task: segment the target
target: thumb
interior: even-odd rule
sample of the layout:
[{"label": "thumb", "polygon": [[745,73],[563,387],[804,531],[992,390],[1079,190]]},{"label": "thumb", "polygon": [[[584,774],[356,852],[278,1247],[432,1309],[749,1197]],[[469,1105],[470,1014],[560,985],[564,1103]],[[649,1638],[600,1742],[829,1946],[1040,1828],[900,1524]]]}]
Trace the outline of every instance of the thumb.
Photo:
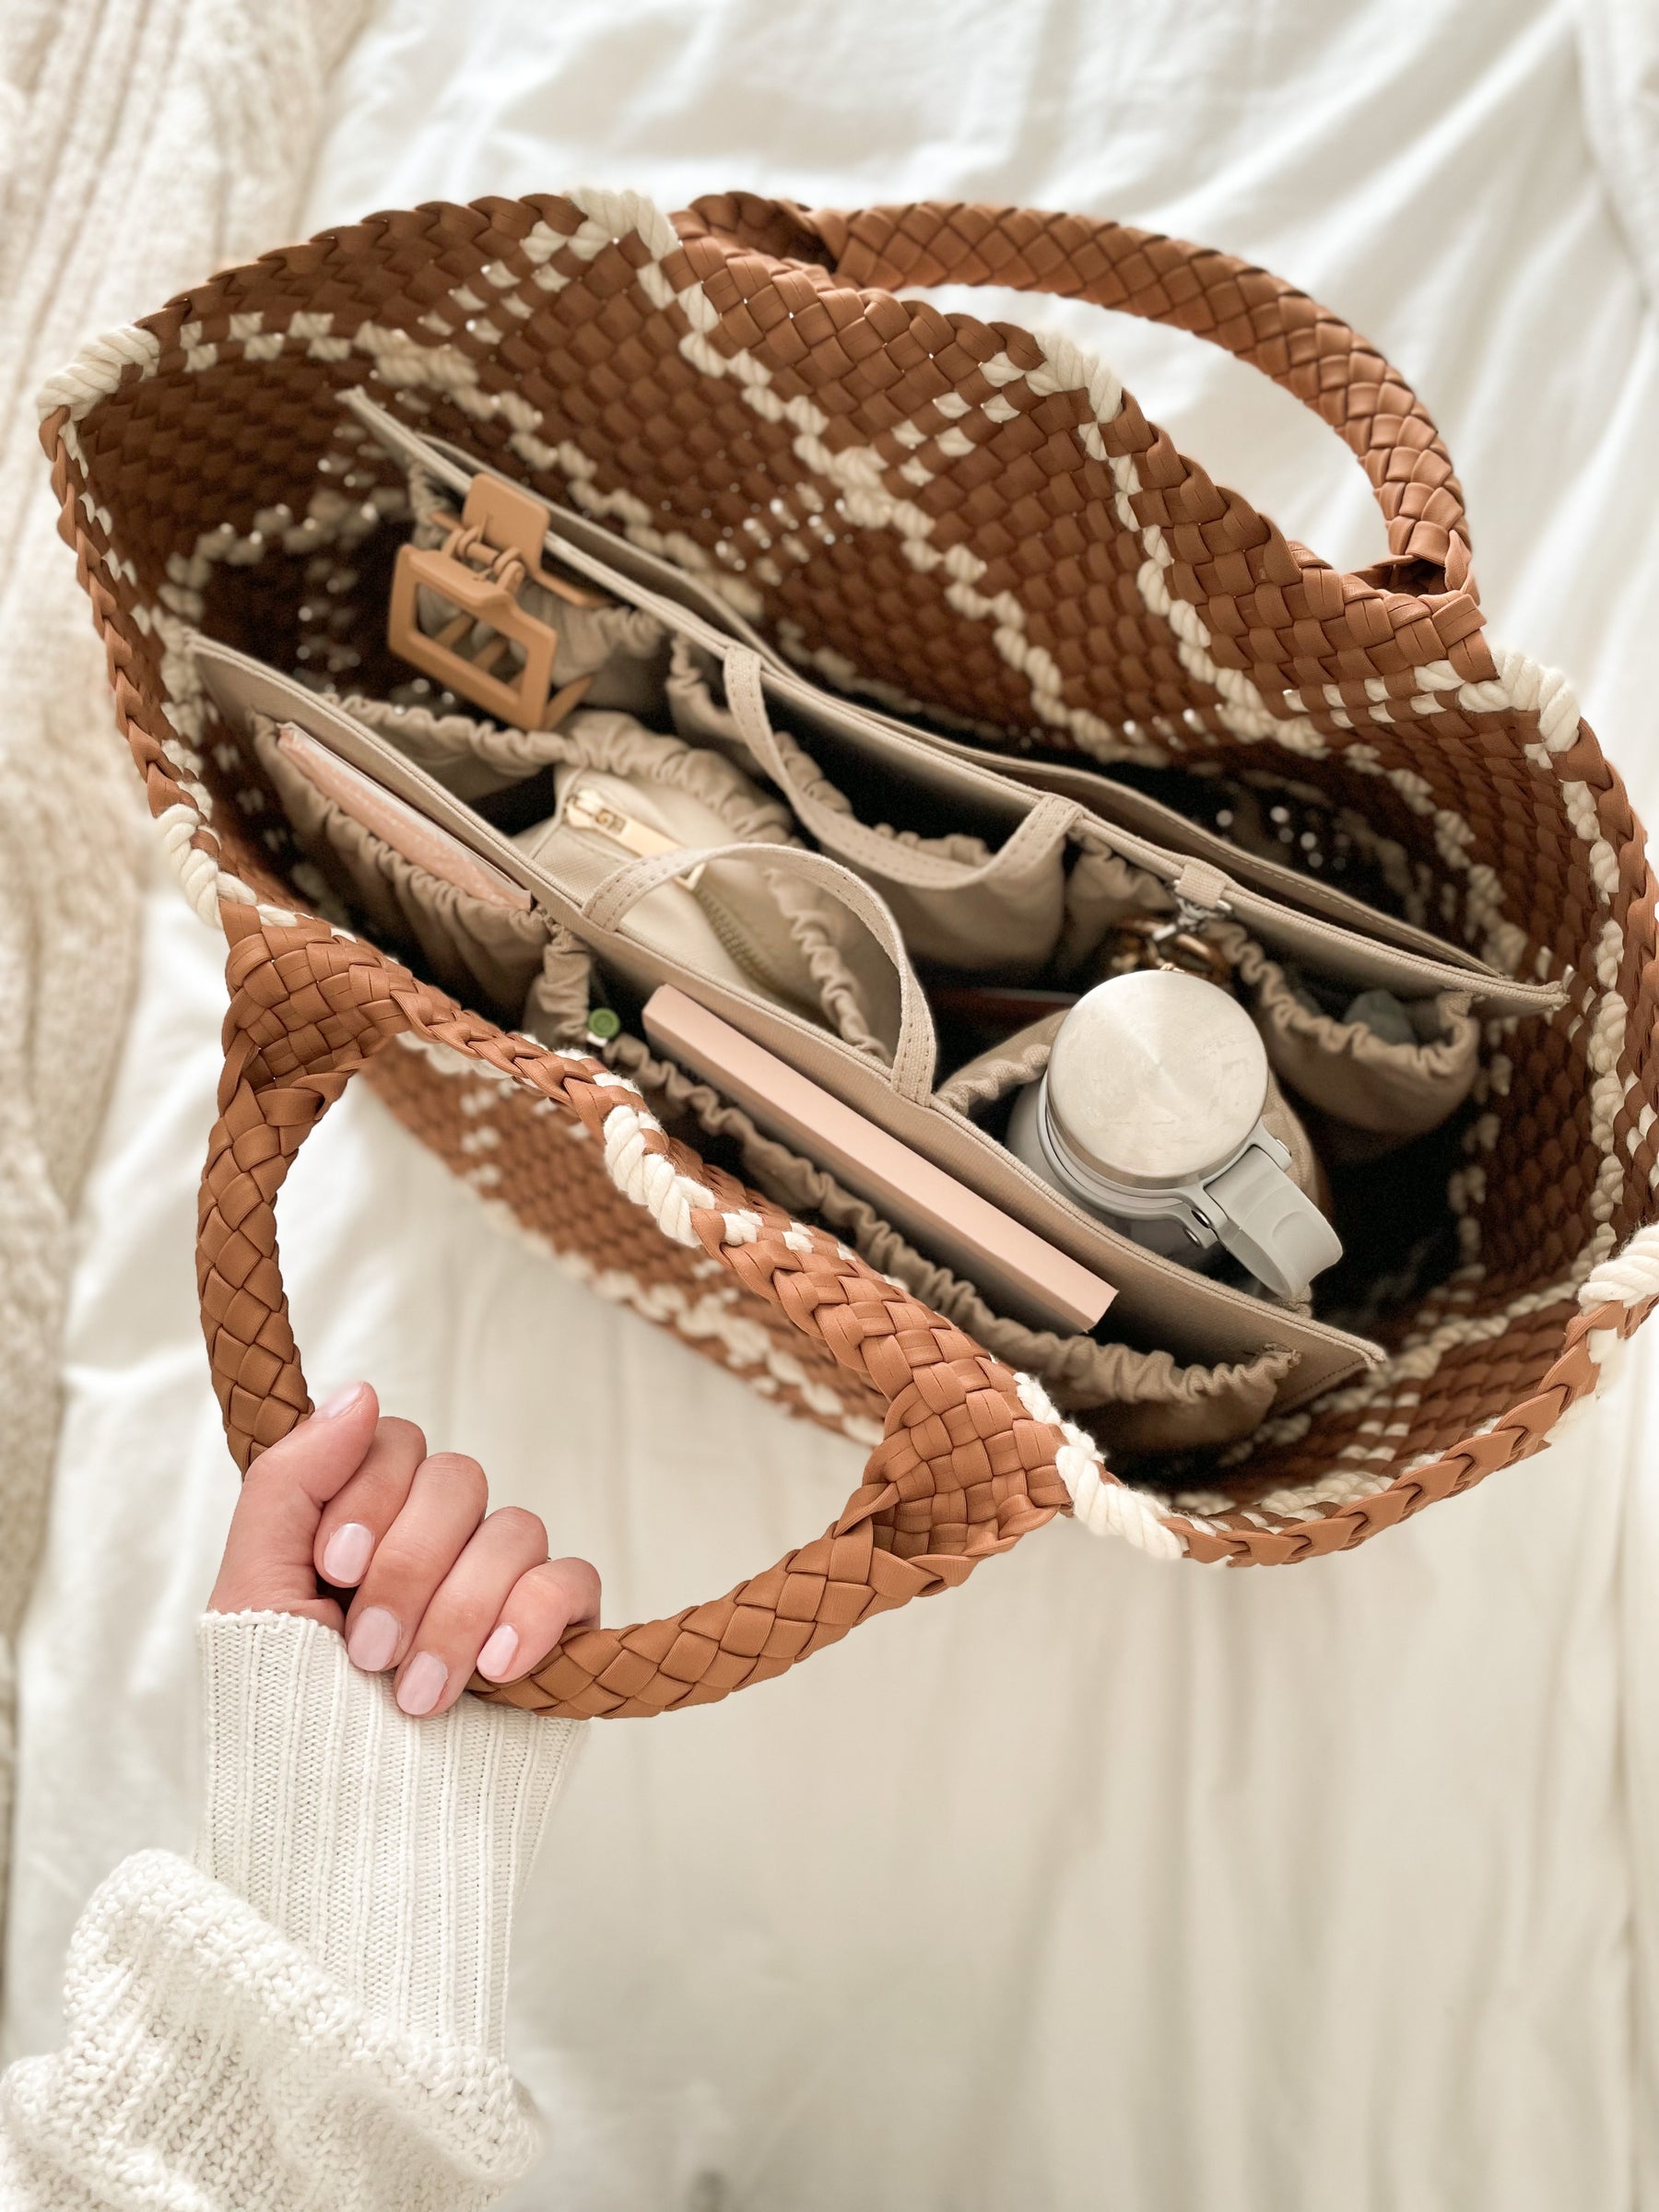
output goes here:
[{"label": "thumb", "polygon": [[370,1385],[361,1382],[335,1394],[252,1464],[241,1488],[208,1609],[216,1612],[288,1611],[339,1629],[342,1613],[334,1599],[320,1597],[312,1551],[324,1508],[361,1465],[374,1436],[379,1418],[378,1400]]}]

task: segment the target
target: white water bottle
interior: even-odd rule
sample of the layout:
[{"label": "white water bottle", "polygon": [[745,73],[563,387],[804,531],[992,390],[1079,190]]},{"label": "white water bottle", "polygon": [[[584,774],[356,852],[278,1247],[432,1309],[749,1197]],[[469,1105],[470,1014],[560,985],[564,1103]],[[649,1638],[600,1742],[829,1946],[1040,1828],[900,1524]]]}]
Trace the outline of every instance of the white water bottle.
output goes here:
[{"label": "white water bottle", "polygon": [[1044,1180],[1121,1232],[1182,1264],[1203,1267],[1229,1252],[1275,1296],[1304,1300],[1312,1278],[1341,1257],[1342,1246],[1326,1218],[1287,1172],[1291,1155],[1262,1123],[1270,1088],[1265,1049],[1252,1019],[1230,994],[1198,977],[1169,970],[1143,970],[1112,978],[1086,994],[1069,1012],[1054,1041],[1044,1076],[1020,1091],[1006,1137],[1009,1148]]}]

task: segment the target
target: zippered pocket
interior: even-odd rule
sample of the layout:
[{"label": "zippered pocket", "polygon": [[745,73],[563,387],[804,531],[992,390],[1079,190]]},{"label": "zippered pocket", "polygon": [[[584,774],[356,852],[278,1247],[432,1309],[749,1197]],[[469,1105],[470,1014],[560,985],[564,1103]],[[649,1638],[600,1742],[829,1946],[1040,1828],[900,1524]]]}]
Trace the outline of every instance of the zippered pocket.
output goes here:
[{"label": "zippered pocket", "polygon": [[766,865],[767,853],[792,846],[787,811],[759,792],[730,763],[635,728],[624,733],[618,717],[606,718],[611,742],[600,749],[631,772],[570,763],[555,771],[556,814],[515,841],[526,854],[556,877],[567,874],[578,853],[597,858],[603,871],[694,849],[753,841],[755,858],[697,865],[641,900],[627,918],[627,933],[692,972],[774,1003],[829,1029],[859,1053],[885,1061],[893,1047],[889,980],[842,912]]},{"label": "zippered pocket", "polygon": [[[1194,900],[1235,921],[1269,947],[1361,988],[1375,985],[1413,998],[1465,986],[1476,1003],[1519,1015],[1547,1014],[1563,1002],[1561,986],[1516,981],[1457,947],[1270,863],[1261,862],[1086,767],[1009,760],[833,693],[798,670],[704,585],[585,520],[548,503],[546,550],[565,571],[653,616],[665,628],[724,663],[739,734],[764,773],[777,775],[772,712],[797,715],[862,752],[886,774],[910,777],[953,800],[965,817],[1000,805],[1043,823],[1042,853],[1054,841],[1053,939],[1062,935],[1060,869],[1067,833],[1059,818],[1042,812],[1068,803],[1123,859],[1171,887],[1182,878],[1213,887]],[[921,957],[972,967],[916,933],[943,892],[972,924],[1000,870],[1013,879],[1030,860],[1016,831],[980,873],[912,851],[853,816],[820,821],[815,814],[807,826],[825,849],[870,880],[894,908]],[[475,478],[500,475],[457,447],[428,441],[356,392],[344,395],[348,409],[401,461],[463,495]],[[984,965],[1004,972],[1035,971],[1030,958]],[[1160,838],[1131,826],[1135,818],[1157,826]],[[742,669],[741,699],[733,693],[733,674]]]}]

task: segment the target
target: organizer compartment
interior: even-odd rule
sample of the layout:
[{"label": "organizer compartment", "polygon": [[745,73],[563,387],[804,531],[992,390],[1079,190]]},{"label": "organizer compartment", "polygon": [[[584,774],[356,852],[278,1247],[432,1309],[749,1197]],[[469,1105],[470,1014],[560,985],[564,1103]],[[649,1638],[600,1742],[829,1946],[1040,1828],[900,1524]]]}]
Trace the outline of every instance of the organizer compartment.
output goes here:
[{"label": "organizer compartment", "polygon": [[[1046,1068],[1053,1041],[1066,1016],[1063,1009],[1018,1031],[954,1071],[937,1088],[938,1101],[987,1125],[999,1128],[1006,1124],[1006,1109],[1018,1089],[1039,1079]],[[1290,1156],[1288,1173],[1305,1194],[1328,1210],[1329,1184],[1319,1157],[1302,1120],[1290,1104],[1269,1068],[1267,1102],[1261,1117],[1269,1133],[1284,1144]]]},{"label": "organizer compartment", "polygon": [[502,792],[571,757],[569,725],[547,731],[526,731],[475,715],[461,709],[437,710],[424,703],[399,703],[353,691],[340,697],[341,707],[373,730],[461,799],[474,802]]},{"label": "organizer compartment", "polygon": [[[582,704],[655,715],[660,710],[668,641],[663,624],[650,612],[627,604],[578,605],[526,577],[515,594],[524,612],[555,633],[554,683],[558,689],[583,679]],[[417,465],[408,474],[409,508],[415,520],[409,541],[423,551],[440,549],[456,532],[460,519],[444,490]],[[428,586],[416,593],[420,629],[434,634],[455,611]],[[509,640],[504,646],[503,671],[522,665],[523,651]]]},{"label": "organizer compartment", "polygon": [[[1001,850],[1019,827],[1018,813],[974,802],[944,759],[910,762],[904,777],[828,724],[810,730],[781,726],[774,714],[773,733],[789,797],[821,848],[866,877],[889,904],[916,960],[962,971],[1030,978],[1048,966],[1060,941],[1066,904],[1066,837],[1063,830],[1032,840],[1013,862]],[[681,735],[747,760],[747,749],[732,710],[717,693],[713,656],[683,637],[675,640],[666,688],[667,707]],[[981,820],[979,829],[944,827],[951,818]]]},{"label": "organizer compartment", "polygon": [[1035,1374],[1065,1410],[1087,1417],[1088,1425],[1111,1449],[1158,1453],[1223,1445],[1248,1435],[1266,1414],[1298,1356],[1288,1347],[1270,1347],[1243,1360],[1210,1364],[1179,1362],[1165,1351],[1033,1329],[991,1310],[971,1283],[925,1257],[872,1206],[802,1155],[759,1130],[747,1113],[638,1040],[625,1035],[607,1047],[606,1058],[639,1087],[661,1120],[696,1132],[705,1148],[724,1140],[744,1177],[794,1215],[816,1216],[870,1262],[1016,1368]]},{"label": "organizer compartment", "polygon": [[[1460,1108],[1470,1093],[1478,1068],[1480,1034],[1466,992],[1443,992],[1426,998],[1392,1001],[1412,1031],[1408,1039],[1381,1036],[1368,1021],[1345,1019],[1300,994],[1287,971],[1254,941],[1229,932],[1236,940],[1229,947],[1275,1072],[1298,1096],[1361,1141],[1345,1147],[1346,1157],[1373,1157],[1438,1128]],[[1342,989],[1333,994],[1334,1003],[1365,1002],[1360,995]]]},{"label": "organizer compartment", "polygon": [[253,741],[259,763],[281,799],[296,841],[336,896],[386,942],[412,949],[437,982],[517,1024],[532,987],[541,974],[553,924],[542,910],[501,905],[465,891],[405,856],[316,787],[281,749],[276,723],[256,715],[251,719]]}]

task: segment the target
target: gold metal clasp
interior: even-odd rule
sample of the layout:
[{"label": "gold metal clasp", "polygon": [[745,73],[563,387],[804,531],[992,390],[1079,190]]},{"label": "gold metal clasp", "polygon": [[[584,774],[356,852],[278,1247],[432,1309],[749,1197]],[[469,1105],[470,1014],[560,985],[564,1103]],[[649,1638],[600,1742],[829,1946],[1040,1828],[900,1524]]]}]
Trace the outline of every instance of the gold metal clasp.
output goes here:
[{"label": "gold metal clasp", "polygon": [[1107,938],[1100,963],[1102,979],[1143,970],[1170,970],[1192,974],[1227,988],[1230,982],[1230,964],[1222,949],[1199,935],[1190,917],[1178,915],[1174,920],[1149,915],[1124,917],[1114,924]]},{"label": "gold metal clasp", "polygon": [[[558,631],[523,608],[518,594],[528,581],[573,606],[590,610],[608,604],[602,595],[582,589],[542,567],[542,551],[552,511],[520,486],[483,474],[471,481],[463,510],[439,548],[421,548],[406,543],[398,551],[388,615],[387,641],[393,653],[503,722],[526,730],[553,727],[581,699],[592,679],[582,675],[554,694],[551,678],[559,646]],[[452,612],[434,633],[420,628],[418,594],[423,588]]]},{"label": "gold metal clasp", "polygon": [[[602,836],[624,851],[643,858],[685,850],[684,842],[609,805],[592,786],[577,782],[570,787],[560,818],[566,822]],[[700,863],[679,879],[686,890],[695,890],[704,871]]]}]

